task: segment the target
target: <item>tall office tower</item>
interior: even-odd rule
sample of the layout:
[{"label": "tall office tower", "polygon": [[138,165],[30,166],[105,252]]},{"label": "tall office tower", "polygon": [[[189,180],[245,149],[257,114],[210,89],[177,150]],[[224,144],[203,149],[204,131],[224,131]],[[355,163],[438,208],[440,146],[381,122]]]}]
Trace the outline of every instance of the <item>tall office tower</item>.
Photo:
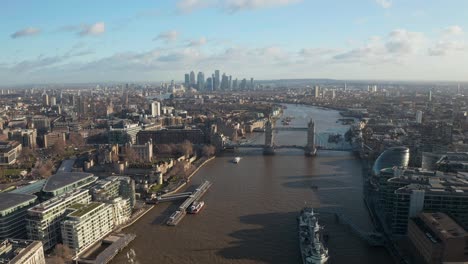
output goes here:
[{"label": "tall office tower", "polygon": [[227,75],[224,72],[221,79],[221,90],[225,90],[227,89],[228,79]]},{"label": "tall office tower", "polygon": [[205,86],[205,79],[204,74],[203,72],[199,72],[197,76],[197,87],[199,91],[204,90]]},{"label": "tall office tower", "polygon": [[416,113],[416,122],[420,124],[422,123],[422,119],[423,113],[421,110],[418,110]]},{"label": "tall office tower", "polygon": [[228,89],[231,90],[232,90],[232,75],[230,75],[228,79]]},{"label": "tall office tower", "polygon": [[191,87],[195,87],[196,83],[195,75],[194,71],[191,71],[190,74],[190,85]]},{"label": "tall office tower", "polygon": [[240,85],[240,89],[244,90],[245,89],[247,88],[247,81],[244,77],[244,80],[243,78]]},{"label": "tall office tower", "polygon": [[156,101],[153,101],[150,105],[150,112],[151,116],[156,117],[156,116],[160,116],[161,114],[160,102]]},{"label": "tall office tower", "polygon": [[315,86],[314,87],[314,97],[317,98],[320,96],[320,89],[318,85],[317,85]]},{"label": "tall office tower", "polygon": [[214,90],[219,90],[220,86],[220,72],[219,70],[215,70],[214,79],[213,81],[214,85]]},{"label": "tall office tower", "polygon": [[429,93],[429,102],[432,102],[432,90],[430,90]]},{"label": "tall office tower", "polygon": [[206,89],[209,91],[213,91],[213,78],[209,77],[206,81]]},{"label": "tall office tower", "polygon": [[51,106],[55,106],[57,103],[56,102],[56,98],[57,97],[53,96],[51,97],[50,98],[50,104]]},{"label": "tall office tower", "polygon": [[256,88],[254,86],[254,78],[251,78],[250,81],[250,89],[254,90],[252,89]]},{"label": "tall office tower", "polygon": [[42,96],[43,101],[43,105],[45,106],[49,106],[49,97],[47,93],[44,93]]},{"label": "tall office tower", "polygon": [[237,90],[238,88],[238,79],[236,78],[233,82],[232,88],[234,89],[232,90]]},{"label": "tall office tower", "polygon": [[211,78],[212,80],[212,91],[215,91],[216,89],[215,79],[215,75],[213,73]]},{"label": "tall office tower", "polygon": [[185,74],[185,80],[184,85],[185,87],[189,87],[190,83],[190,74]]},{"label": "tall office tower", "polygon": [[348,90],[347,89],[347,83],[345,83],[344,86],[344,91]]}]

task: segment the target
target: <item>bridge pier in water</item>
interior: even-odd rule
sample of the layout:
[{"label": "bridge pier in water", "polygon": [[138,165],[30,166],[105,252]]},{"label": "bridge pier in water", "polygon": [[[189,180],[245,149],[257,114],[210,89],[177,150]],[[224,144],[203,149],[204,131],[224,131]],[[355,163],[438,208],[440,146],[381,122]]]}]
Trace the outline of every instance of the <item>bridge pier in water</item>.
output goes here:
[{"label": "bridge pier in water", "polygon": [[308,124],[307,135],[307,144],[305,148],[305,155],[308,156],[315,156],[317,152],[317,149],[315,145],[315,124],[313,120],[311,119]]},{"label": "bridge pier in water", "polygon": [[273,125],[273,124],[270,118],[265,125],[265,144],[263,150],[263,154],[266,155],[274,155],[275,153],[274,144]]}]

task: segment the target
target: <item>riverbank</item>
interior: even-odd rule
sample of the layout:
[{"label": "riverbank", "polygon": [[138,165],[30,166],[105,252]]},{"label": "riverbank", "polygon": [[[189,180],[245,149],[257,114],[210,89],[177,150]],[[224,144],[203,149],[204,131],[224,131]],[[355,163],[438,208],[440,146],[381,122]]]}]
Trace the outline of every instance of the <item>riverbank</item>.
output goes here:
[{"label": "riverbank", "polygon": [[175,189],[165,194],[167,194],[168,195],[176,193],[180,190],[185,186],[186,186],[190,179],[205,165],[212,160],[216,158],[216,156],[212,156],[206,160],[201,164],[188,176],[187,177],[187,181],[186,181],[181,184]]}]

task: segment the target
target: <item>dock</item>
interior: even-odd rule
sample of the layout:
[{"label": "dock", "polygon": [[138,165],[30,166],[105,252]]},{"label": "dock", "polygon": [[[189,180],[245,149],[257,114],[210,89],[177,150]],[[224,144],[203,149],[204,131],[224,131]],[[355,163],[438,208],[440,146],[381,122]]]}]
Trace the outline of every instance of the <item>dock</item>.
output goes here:
[{"label": "dock", "polygon": [[206,181],[198,187],[193,193],[189,195],[187,199],[179,206],[178,210],[173,213],[169,218],[166,224],[170,226],[175,226],[183,219],[186,214],[186,212],[190,205],[194,202],[199,200],[208,190],[211,187],[212,183],[208,181]]}]

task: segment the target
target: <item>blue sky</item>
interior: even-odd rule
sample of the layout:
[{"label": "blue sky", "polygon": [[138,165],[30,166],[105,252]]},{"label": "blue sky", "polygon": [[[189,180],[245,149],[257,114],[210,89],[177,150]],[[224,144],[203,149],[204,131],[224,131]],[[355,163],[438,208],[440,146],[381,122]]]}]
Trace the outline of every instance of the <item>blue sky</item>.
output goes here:
[{"label": "blue sky", "polygon": [[174,1],[152,0],[128,1],[121,0],[107,1],[44,0],[39,1],[1,1],[0,6],[0,77],[2,84],[100,82],[108,81],[125,82],[137,81],[144,82],[182,80],[184,73],[191,70],[210,73],[216,68],[240,78],[272,79],[291,78],[378,79],[383,80],[442,80],[467,81],[468,47],[466,34],[468,1],[462,0],[437,1],[433,0],[187,0]]}]

